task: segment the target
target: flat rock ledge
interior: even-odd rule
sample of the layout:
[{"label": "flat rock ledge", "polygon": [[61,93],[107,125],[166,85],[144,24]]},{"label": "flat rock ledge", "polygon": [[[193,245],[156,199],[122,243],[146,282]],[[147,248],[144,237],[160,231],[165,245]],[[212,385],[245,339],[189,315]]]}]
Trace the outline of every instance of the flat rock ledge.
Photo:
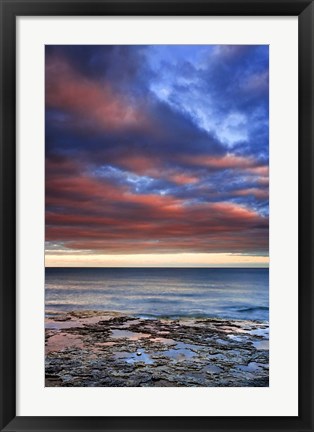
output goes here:
[{"label": "flat rock ledge", "polygon": [[66,314],[57,314],[46,320],[46,358],[45,363],[46,387],[215,387],[267,387],[269,383],[268,323],[252,321],[243,321],[205,318],[167,319],[152,319],[138,318],[112,312],[74,311]]}]

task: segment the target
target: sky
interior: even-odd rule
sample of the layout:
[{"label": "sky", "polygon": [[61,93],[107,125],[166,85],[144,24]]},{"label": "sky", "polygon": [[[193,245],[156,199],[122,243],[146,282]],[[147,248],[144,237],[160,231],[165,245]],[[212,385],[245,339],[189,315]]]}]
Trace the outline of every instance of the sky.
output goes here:
[{"label": "sky", "polygon": [[47,45],[45,59],[45,166],[46,266],[172,266],[176,267],[245,266],[267,266],[269,233],[269,83],[268,45],[180,45],[126,46]]}]

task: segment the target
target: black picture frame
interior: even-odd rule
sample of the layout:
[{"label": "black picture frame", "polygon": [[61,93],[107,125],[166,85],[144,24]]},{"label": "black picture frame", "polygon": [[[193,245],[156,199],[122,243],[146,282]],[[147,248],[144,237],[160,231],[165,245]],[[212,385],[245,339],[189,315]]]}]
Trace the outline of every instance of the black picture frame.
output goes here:
[{"label": "black picture frame", "polygon": [[[1,344],[0,367],[0,431],[102,431],[153,430],[172,431],[177,430],[240,431],[313,431],[313,318],[314,314],[313,297],[313,177],[314,170],[313,157],[313,66],[314,53],[313,2],[306,0],[193,0],[180,1],[172,0],[138,1],[72,0],[0,0],[1,57],[0,61],[1,81],[1,140],[0,153],[1,169],[0,256],[1,260],[0,269],[1,286],[0,295]],[[223,16],[297,16],[299,28],[298,40],[299,50],[299,252],[299,394],[299,415],[294,417],[144,417],[116,417],[20,417],[16,415],[16,241],[16,149],[15,145],[16,127],[16,16],[49,16],[61,16],[129,15],[192,16],[204,15]]]}]

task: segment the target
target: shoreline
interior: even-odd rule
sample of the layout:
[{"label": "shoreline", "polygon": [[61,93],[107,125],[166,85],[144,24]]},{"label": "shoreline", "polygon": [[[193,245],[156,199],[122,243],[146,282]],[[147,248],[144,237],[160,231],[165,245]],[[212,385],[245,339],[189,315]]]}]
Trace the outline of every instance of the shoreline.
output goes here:
[{"label": "shoreline", "polygon": [[45,341],[46,357],[46,387],[64,386],[93,387],[180,387],[184,386],[195,387],[265,387],[269,386],[268,371],[269,354],[268,349],[268,323],[256,321],[213,318],[140,318],[117,312],[87,311],[74,311],[65,313],[59,313],[46,319]]}]

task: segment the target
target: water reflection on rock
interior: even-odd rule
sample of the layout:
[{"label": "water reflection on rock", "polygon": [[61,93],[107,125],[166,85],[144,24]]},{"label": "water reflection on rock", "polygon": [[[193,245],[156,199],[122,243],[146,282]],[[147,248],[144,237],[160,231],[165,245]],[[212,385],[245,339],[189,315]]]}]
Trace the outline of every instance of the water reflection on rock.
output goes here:
[{"label": "water reflection on rock", "polygon": [[268,324],[254,321],[242,321],[215,319],[149,319],[126,316],[116,313],[104,313],[86,311],[70,313],[48,319],[46,333],[46,386],[75,386],[132,387],[143,386],[148,387],[183,386],[268,386]]}]

